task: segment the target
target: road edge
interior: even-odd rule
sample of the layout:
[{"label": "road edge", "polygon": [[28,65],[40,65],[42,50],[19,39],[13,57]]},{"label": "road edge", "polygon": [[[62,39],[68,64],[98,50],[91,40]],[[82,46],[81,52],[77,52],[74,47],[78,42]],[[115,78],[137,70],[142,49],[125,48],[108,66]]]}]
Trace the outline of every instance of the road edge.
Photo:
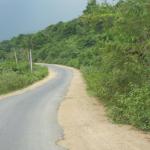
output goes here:
[{"label": "road edge", "polygon": [[[150,140],[150,134],[146,134],[141,131],[133,129],[133,127],[128,125],[123,125],[113,124],[109,119],[106,113],[106,110],[104,106],[101,102],[96,99],[98,98],[89,95],[86,90],[87,86],[82,74],[78,69],[71,68],[73,72],[73,77],[67,92],[62,102],[59,107],[58,112],[58,120],[59,124],[63,130],[63,136],[55,142],[56,144],[67,150],[85,150],[89,149],[96,150],[101,149],[105,150],[109,149],[124,150],[126,147],[126,145],[129,145],[128,150],[138,147],[141,149],[149,150],[150,143],[149,138]],[[123,136],[124,140],[121,140]]]}]

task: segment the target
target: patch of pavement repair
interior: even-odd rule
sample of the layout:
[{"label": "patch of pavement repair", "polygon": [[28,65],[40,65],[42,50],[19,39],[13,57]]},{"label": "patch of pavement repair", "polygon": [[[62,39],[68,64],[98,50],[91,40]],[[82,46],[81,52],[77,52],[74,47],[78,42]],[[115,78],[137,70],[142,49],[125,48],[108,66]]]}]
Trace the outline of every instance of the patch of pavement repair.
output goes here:
[{"label": "patch of pavement repair", "polygon": [[130,126],[126,125],[118,125],[114,124],[107,118],[105,108],[96,98],[88,96],[86,90],[86,86],[83,78],[81,74],[77,69],[73,69],[73,78],[70,86],[64,100],[61,104],[59,108],[58,117],[60,124],[64,130],[64,137],[57,141],[57,144],[68,150],[150,150],[150,133],[145,134],[144,132],[137,130]]},{"label": "patch of pavement repair", "polygon": [[29,87],[23,88],[23,89],[8,93],[9,94],[0,95],[0,100],[13,96],[20,95],[28,91],[32,90],[41,86],[47,82],[48,81],[55,77],[56,73],[54,71],[50,70],[49,71],[49,72],[47,76],[43,79],[34,83],[33,84],[28,86]]}]

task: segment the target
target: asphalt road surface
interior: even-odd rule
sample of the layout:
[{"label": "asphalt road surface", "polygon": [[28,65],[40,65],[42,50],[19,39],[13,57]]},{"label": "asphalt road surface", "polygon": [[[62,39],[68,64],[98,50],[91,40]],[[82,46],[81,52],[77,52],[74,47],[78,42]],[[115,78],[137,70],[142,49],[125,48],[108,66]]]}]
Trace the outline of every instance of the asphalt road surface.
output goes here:
[{"label": "asphalt road surface", "polygon": [[60,103],[62,102],[65,95],[73,74],[71,70],[67,69],[54,65],[47,65],[49,69],[50,69],[56,72],[56,76],[55,77],[39,87],[24,93],[23,94],[2,99],[0,102],[0,150],[62,150],[64,149],[56,145],[56,141],[63,136],[63,130],[59,125],[57,119],[57,113]]}]

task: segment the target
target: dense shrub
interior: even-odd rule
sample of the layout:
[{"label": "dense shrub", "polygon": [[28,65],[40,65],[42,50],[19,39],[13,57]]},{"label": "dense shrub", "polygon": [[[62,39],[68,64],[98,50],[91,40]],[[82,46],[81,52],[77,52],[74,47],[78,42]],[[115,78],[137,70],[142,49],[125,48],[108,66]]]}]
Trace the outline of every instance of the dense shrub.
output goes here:
[{"label": "dense shrub", "polygon": [[35,82],[36,81],[40,80],[45,77],[48,73],[48,72],[47,68],[36,65],[34,65],[33,69],[33,73],[30,72],[29,65],[26,63],[19,63],[17,66],[15,63],[11,62],[7,62],[5,63],[1,63],[0,66],[0,94],[3,94],[20,89],[25,87]]},{"label": "dense shrub", "polygon": [[109,112],[114,121],[121,123],[126,123],[131,124],[144,130],[149,130],[150,128],[150,85],[145,85],[141,87],[138,87],[131,85],[131,89],[129,93],[120,95],[121,94],[116,94],[114,98],[114,101],[111,103]]}]

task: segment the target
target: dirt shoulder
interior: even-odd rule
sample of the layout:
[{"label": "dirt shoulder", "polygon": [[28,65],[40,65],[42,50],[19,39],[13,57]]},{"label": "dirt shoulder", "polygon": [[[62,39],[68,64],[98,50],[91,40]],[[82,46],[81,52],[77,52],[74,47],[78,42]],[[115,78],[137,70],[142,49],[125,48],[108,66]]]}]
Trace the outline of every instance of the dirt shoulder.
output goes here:
[{"label": "dirt shoulder", "polygon": [[61,105],[59,111],[59,121],[64,130],[64,139],[58,142],[58,144],[69,150],[150,150],[150,134],[145,134],[141,131],[137,131],[129,126],[124,126],[116,125],[111,123],[106,116],[105,109],[103,105],[98,101],[94,98],[89,96],[86,91],[86,87],[83,79],[79,71],[74,69],[74,76],[67,94],[64,101]]}]

